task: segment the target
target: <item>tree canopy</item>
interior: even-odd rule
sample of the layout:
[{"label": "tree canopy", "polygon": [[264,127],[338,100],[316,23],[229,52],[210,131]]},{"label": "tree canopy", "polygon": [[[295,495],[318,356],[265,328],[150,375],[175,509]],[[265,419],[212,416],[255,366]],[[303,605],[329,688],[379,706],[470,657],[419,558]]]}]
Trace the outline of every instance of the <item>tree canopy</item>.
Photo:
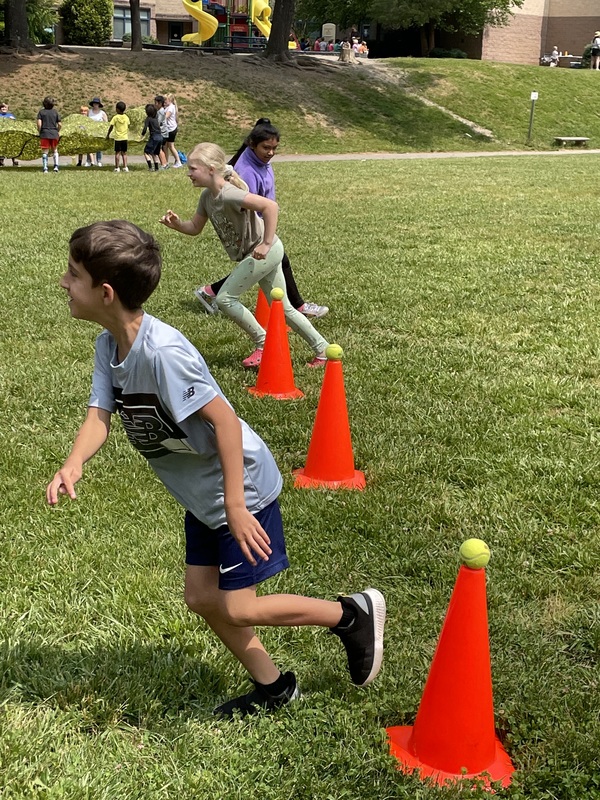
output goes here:
[{"label": "tree canopy", "polygon": [[399,29],[430,24],[445,30],[460,30],[464,33],[473,34],[481,32],[486,25],[502,25],[509,21],[512,8],[521,6],[525,0],[298,0],[296,14],[298,18],[333,21],[343,26],[367,20],[380,23],[388,28]]}]

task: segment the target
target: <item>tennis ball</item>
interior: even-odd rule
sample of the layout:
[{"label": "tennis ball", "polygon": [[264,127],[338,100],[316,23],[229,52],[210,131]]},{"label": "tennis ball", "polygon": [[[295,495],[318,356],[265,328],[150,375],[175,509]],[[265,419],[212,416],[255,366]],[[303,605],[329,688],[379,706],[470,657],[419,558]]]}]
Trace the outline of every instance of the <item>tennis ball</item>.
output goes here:
[{"label": "tennis ball", "polygon": [[462,561],[466,566],[472,569],[479,569],[484,567],[488,564],[490,557],[490,550],[488,546],[483,540],[476,538],[472,538],[463,542],[459,550],[459,554]]},{"label": "tennis ball", "polygon": [[331,344],[326,347],[325,353],[328,360],[341,360],[343,355],[343,350],[340,345],[336,344]]},{"label": "tennis ball", "polygon": [[284,291],[280,288],[277,287],[271,290],[271,298],[274,300],[282,300],[284,296]]}]

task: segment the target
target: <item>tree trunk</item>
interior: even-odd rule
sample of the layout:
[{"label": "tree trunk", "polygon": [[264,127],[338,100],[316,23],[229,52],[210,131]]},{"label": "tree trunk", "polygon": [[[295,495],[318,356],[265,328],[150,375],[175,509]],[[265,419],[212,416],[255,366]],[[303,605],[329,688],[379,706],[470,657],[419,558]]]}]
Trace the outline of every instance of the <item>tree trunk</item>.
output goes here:
[{"label": "tree trunk", "polygon": [[26,10],[26,4],[25,0],[5,0],[4,5],[5,27],[5,41],[8,46],[14,48],[31,48],[32,44],[29,35]]},{"label": "tree trunk", "polygon": [[289,47],[289,39],[294,19],[295,5],[295,0],[276,0],[275,6],[272,17],[272,27],[265,51],[265,56],[269,59],[279,61],[286,61],[291,59]]},{"label": "tree trunk", "polygon": [[435,22],[430,21],[420,28],[421,54],[424,57],[428,56],[431,51],[435,46]]},{"label": "tree trunk", "polygon": [[140,6],[140,0],[130,0],[131,24],[131,51],[142,51],[142,38],[141,29]]}]

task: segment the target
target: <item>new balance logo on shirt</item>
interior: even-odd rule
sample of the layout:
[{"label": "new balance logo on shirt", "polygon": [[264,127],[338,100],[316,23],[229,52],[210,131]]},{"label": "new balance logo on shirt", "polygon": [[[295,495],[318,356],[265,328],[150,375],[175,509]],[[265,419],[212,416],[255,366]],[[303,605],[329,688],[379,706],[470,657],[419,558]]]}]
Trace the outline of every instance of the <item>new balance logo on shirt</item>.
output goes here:
[{"label": "new balance logo on shirt", "polygon": [[191,387],[183,391],[183,395],[182,396],[184,401],[188,400],[195,395],[195,387]]}]

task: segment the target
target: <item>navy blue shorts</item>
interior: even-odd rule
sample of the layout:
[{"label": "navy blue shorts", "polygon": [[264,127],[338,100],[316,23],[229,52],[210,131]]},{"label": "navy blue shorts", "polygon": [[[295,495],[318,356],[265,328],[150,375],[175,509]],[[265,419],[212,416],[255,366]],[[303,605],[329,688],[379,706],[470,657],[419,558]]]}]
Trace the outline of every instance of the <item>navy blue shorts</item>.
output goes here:
[{"label": "navy blue shorts", "polygon": [[193,566],[219,566],[219,589],[224,590],[234,590],[253,586],[282,571],[289,566],[285,544],[281,514],[278,502],[276,500],[254,515],[270,538],[271,555],[267,561],[257,558],[257,565],[253,566],[247,561],[226,524],[217,529],[211,529],[201,522],[188,510],[185,517],[186,551],[186,564]]},{"label": "navy blue shorts", "polygon": [[147,142],[144,148],[144,152],[145,154],[158,156],[160,154],[162,147],[162,137],[157,138],[151,137]]}]

